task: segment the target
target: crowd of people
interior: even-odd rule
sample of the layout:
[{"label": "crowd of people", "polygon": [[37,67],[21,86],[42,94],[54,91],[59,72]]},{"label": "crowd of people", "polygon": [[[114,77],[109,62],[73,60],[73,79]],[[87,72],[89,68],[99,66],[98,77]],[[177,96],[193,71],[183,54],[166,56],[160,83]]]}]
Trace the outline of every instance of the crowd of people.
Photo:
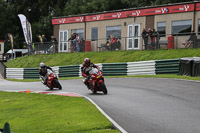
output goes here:
[{"label": "crowd of people", "polygon": [[69,37],[68,41],[71,41],[71,52],[74,52],[72,53],[76,52],[80,52],[80,42],[79,35],[76,33],[72,33],[70,39]]},{"label": "crowd of people", "polygon": [[33,42],[30,46],[29,44],[29,54],[33,54],[34,52],[38,53],[36,52],[41,52],[45,54],[50,53],[58,53],[58,43],[56,38],[52,35],[51,37],[51,41],[49,42],[45,36],[44,34],[40,35],[36,35],[37,39],[38,37],[38,42],[34,43]]},{"label": "crowd of people", "polygon": [[121,44],[119,40],[118,42],[118,39],[113,35],[109,35],[106,42],[104,46],[107,50],[112,50],[110,51],[116,50],[120,50]]},{"label": "crowd of people", "polygon": [[144,41],[145,50],[146,48],[147,50],[149,45],[150,47],[150,49],[157,49],[159,44],[158,45],[160,37],[158,32],[154,29],[153,30],[150,28],[149,27],[147,31],[144,27],[142,33],[143,34],[141,34]]},{"label": "crowd of people", "polygon": [[[159,49],[159,44],[160,36],[158,32],[154,29],[148,28],[148,30],[147,31],[144,27],[141,35],[143,39],[144,49]],[[40,50],[44,51],[41,53],[58,53],[58,42],[54,36],[51,36],[51,41],[49,42],[48,43],[47,39],[44,34],[42,35],[37,35],[38,38],[40,43],[38,43],[40,46],[39,50]],[[76,52],[80,52],[84,51],[84,47],[85,47],[83,38],[82,40],[80,39],[78,34],[76,33],[72,33],[70,38],[67,40],[71,42],[71,52],[75,53]],[[112,35],[109,35],[106,42],[103,46],[104,47],[108,50],[111,51],[116,50],[120,50],[121,44],[119,40],[115,36],[111,34]],[[185,48],[190,47],[192,43],[194,43],[197,39],[196,34],[193,32],[191,32],[191,36],[190,37],[184,44],[185,44]],[[33,43],[33,44],[29,46],[29,50],[32,54],[33,53],[38,50]]]},{"label": "crowd of people", "polygon": [[85,51],[85,46],[84,42],[86,42],[82,39],[80,39],[79,35],[76,33],[72,33],[70,38],[67,40],[71,42],[71,52],[73,53],[77,52],[81,52]]},{"label": "crowd of people", "polygon": [[[35,52],[41,52],[45,54],[50,53],[58,53],[58,42],[56,38],[57,37],[51,36],[51,41],[48,41],[44,34],[40,35],[36,35],[38,39],[38,42],[34,43],[31,45],[29,47],[30,54],[33,54]],[[84,40],[79,39],[79,37],[77,33],[72,33],[70,39],[69,37],[68,41],[71,41],[71,51],[74,52],[79,52],[84,51],[84,49],[82,45],[81,45],[83,41]]]}]

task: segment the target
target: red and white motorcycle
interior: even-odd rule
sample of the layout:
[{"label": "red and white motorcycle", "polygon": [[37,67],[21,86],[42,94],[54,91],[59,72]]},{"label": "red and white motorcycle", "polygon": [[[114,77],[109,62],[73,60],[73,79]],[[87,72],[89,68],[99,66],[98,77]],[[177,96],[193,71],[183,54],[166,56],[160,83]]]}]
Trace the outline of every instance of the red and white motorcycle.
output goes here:
[{"label": "red and white motorcycle", "polygon": [[90,80],[88,81],[92,92],[95,93],[97,93],[97,91],[101,91],[105,94],[107,94],[107,92],[108,92],[105,84],[103,75],[102,71],[101,71],[96,68],[92,68],[89,72],[90,76]]},{"label": "red and white motorcycle", "polygon": [[53,88],[59,88],[57,89],[62,90],[62,87],[58,80],[56,73],[48,69],[47,70],[47,75],[48,73],[47,82],[46,86],[51,90],[53,90]]}]

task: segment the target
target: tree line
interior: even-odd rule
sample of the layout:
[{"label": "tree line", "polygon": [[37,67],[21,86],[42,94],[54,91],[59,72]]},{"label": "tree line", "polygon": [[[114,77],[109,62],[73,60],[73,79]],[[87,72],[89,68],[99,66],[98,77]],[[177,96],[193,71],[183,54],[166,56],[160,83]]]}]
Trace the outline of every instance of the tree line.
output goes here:
[{"label": "tree line", "polygon": [[53,28],[51,22],[52,17],[56,17],[81,14],[98,12],[115,10],[131,8],[135,8],[149,6],[153,6],[171,3],[186,2],[193,1],[191,0],[133,0],[77,0],[0,0],[0,40],[5,40],[5,48],[7,52],[11,47],[8,41],[7,33],[13,34],[14,38],[14,48],[25,48],[26,46],[22,29],[20,21],[17,14],[24,14],[32,25],[33,42],[38,42],[36,35],[39,34],[45,34],[49,42],[50,41],[50,37],[53,33]]}]

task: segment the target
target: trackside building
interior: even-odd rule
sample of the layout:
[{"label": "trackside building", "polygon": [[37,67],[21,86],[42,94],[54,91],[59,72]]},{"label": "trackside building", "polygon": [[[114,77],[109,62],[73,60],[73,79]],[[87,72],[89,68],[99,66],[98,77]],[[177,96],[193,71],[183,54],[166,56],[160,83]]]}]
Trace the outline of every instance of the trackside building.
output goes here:
[{"label": "trackside building", "polygon": [[200,2],[190,2],[188,3],[183,3],[171,4],[153,7],[138,8],[132,9],[125,9],[116,11],[108,12],[103,12],[91,14],[86,14],[77,16],[73,16],[61,17],[52,18],[53,29],[54,29],[53,33],[59,42],[59,52],[70,52],[70,44],[67,40],[71,37],[71,33],[78,33],[79,37],[85,40],[91,40],[91,51],[99,51],[99,47],[106,42],[107,37],[111,34],[120,39],[121,45],[121,50],[140,50],[144,49],[144,43],[142,39],[141,35],[143,28],[147,29],[149,28],[154,29],[161,34],[165,34],[159,40],[167,40],[169,35],[174,35],[179,36],[175,38],[176,45],[175,48],[183,48],[182,42],[189,37],[188,33],[193,32],[200,32]]}]

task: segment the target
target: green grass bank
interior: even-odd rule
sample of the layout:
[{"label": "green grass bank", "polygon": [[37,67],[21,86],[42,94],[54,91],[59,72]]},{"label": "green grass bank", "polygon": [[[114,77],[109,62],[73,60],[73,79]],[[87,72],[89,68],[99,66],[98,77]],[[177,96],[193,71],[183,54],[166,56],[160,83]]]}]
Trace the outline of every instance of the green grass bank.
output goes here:
[{"label": "green grass bank", "polygon": [[15,133],[75,133],[118,133],[119,131],[111,129],[112,125],[96,108],[96,107],[87,100],[83,98],[79,97],[71,97],[63,96],[49,95],[32,93],[26,94],[28,93],[4,92],[0,92],[0,128],[2,128],[5,122],[9,122],[12,131]]},{"label": "green grass bank", "polygon": [[109,52],[111,51],[103,52],[96,52],[76,53],[63,53],[44,55],[34,55],[21,57],[14,60],[10,60],[4,64],[9,68],[32,68],[39,67],[39,62],[43,62],[50,66],[59,66],[76,65],[81,64],[86,57],[90,58],[92,62],[97,63],[108,63],[129,62],[143,61],[152,60],[173,59],[185,57],[200,57],[200,49],[175,49],[171,50],[154,50],[136,51],[130,50],[132,51],[117,51]]}]

